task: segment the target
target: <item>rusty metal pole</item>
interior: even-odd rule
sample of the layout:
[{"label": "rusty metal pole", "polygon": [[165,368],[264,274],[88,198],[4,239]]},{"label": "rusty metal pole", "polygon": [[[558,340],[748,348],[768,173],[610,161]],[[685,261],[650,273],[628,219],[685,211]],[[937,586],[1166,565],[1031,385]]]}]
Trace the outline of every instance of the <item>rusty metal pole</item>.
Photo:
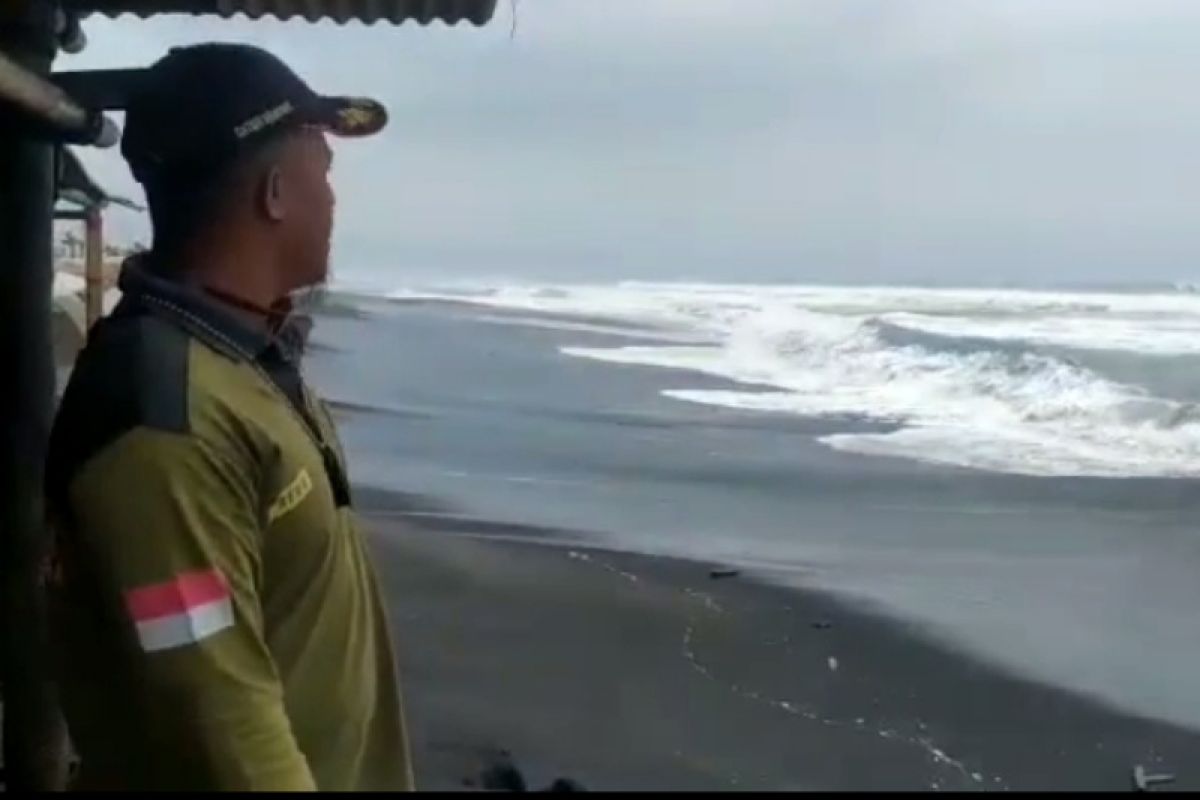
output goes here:
[{"label": "rusty metal pole", "polygon": [[[42,511],[42,474],[44,455],[53,412],[55,376],[51,341],[52,229],[54,145],[23,135],[15,124],[0,124],[0,367],[5,375],[0,396],[0,653],[3,684],[3,748],[6,784],[9,791],[60,789],[65,781],[65,736],[51,681],[52,669],[46,640],[45,607],[39,572],[47,544]],[[0,10],[0,47],[9,58],[36,74],[47,75],[54,55],[54,6],[45,0],[5,2]]]},{"label": "rusty metal pole", "polygon": [[103,312],[104,278],[102,213],[98,207],[92,207],[87,212],[85,218],[85,292],[86,326],[89,331],[94,323],[101,317]]}]

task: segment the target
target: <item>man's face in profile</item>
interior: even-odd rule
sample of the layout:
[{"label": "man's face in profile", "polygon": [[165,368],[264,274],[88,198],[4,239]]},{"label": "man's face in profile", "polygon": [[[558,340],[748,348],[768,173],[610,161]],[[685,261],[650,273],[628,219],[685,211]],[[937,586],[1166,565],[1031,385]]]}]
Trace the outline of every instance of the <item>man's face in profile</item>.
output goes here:
[{"label": "man's face in profile", "polygon": [[315,128],[305,128],[292,136],[283,150],[278,167],[287,211],[281,233],[283,253],[295,289],[319,285],[327,279],[335,197],[329,179],[333,156],[324,133]]}]

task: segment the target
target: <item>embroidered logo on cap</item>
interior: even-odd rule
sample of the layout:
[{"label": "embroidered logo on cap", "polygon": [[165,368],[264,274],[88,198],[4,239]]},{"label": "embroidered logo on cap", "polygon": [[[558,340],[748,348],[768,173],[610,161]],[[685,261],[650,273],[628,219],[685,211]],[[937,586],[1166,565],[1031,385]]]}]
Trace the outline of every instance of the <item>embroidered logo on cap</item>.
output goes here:
[{"label": "embroidered logo on cap", "polygon": [[273,124],[294,110],[291,101],[286,101],[276,106],[252,117],[234,128],[234,134],[239,139],[245,138],[269,125]]}]

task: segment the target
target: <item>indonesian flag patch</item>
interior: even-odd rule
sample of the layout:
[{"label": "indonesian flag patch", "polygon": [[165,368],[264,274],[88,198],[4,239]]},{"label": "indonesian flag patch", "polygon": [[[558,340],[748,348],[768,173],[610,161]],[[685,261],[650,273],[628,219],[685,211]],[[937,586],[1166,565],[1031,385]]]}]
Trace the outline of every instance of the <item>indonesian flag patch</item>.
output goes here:
[{"label": "indonesian flag patch", "polygon": [[230,593],[227,583],[217,570],[211,569],[182,574],[167,582],[135,588],[124,593],[126,606],[135,623],[141,647],[147,652],[161,651],[196,643],[234,625]]}]

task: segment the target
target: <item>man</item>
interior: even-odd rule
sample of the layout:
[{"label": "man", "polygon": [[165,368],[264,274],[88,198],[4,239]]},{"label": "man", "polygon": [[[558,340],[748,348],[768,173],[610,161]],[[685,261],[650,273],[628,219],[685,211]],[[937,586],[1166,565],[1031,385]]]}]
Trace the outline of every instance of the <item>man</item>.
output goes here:
[{"label": "man", "polygon": [[329,414],[303,382],[296,362],[298,338],[287,318],[289,294],[326,278],[333,199],[327,176],[332,157],[323,134],[359,135],[376,132],[387,120],[382,107],[371,101],[319,97],[275,57],[253,47],[213,44],[176,49],[150,68],[128,109],[122,152],[146,192],[154,233],[153,249],[127,264],[120,280],[124,296],[112,315],[97,325],[66,390],[52,436],[47,472],[47,504],[57,543],[51,577],[54,629],[62,654],[62,703],[81,762],[79,784],[86,788],[258,790],[374,790],[411,788],[407,743],[384,611],[351,504],[346,468]]}]

